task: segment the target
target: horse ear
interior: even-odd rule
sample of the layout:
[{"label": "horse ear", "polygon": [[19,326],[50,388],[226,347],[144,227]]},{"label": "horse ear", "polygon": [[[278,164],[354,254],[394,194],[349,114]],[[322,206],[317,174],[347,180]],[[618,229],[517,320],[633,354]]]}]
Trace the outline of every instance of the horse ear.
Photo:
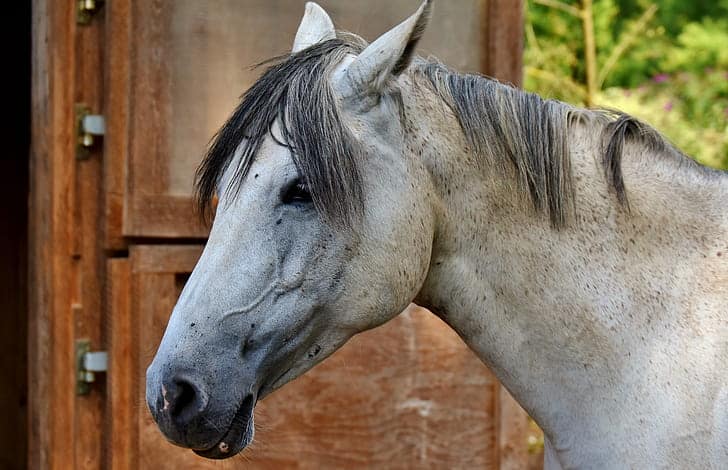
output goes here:
[{"label": "horse ear", "polygon": [[307,2],[305,8],[305,12],[297,32],[291,52],[295,53],[321,42],[336,38],[334,26],[332,21],[324,9],[314,2]]},{"label": "horse ear", "polygon": [[402,73],[409,65],[412,59],[416,45],[422,36],[429,20],[432,6],[432,0],[425,0],[416,13],[400,24],[380,37],[366,48],[349,66],[346,72],[346,77],[353,92],[357,94],[371,92],[380,92],[389,79]]}]

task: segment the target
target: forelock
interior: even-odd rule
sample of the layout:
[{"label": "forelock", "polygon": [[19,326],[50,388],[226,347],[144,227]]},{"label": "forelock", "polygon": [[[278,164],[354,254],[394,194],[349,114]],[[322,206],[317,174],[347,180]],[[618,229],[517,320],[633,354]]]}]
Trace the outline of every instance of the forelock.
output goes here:
[{"label": "forelock", "polygon": [[[223,189],[237,195],[265,139],[269,135],[274,122],[279,121],[284,144],[290,149],[292,159],[301,177],[308,185],[316,210],[326,222],[338,225],[349,225],[361,214],[363,197],[359,165],[361,150],[359,145],[342,122],[329,79],[332,71],[348,54],[359,54],[365,44],[352,35],[339,39],[328,40],[296,53],[274,58],[262,64],[270,66],[245,93],[231,116],[214,137],[205,156],[196,173],[195,188],[198,208],[205,218],[211,215],[213,198],[217,189]],[[225,188],[218,188],[223,174],[233,162],[235,153],[239,149],[240,156]]]}]

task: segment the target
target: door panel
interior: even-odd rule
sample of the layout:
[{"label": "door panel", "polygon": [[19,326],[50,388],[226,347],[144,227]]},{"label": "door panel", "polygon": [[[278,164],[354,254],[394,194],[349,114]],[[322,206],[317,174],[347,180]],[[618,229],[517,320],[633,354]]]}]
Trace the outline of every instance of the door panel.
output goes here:
[{"label": "door panel", "polygon": [[196,246],[132,246],[129,260],[112,260],[108,269],[111,282],[110,372],[108,376],[110,397],[108,445],[111,469],[201,468],[233,468],[245,461],[249,468],[454,467],[465,463],[476,468],[492,468],[499,462],[498,427],[499,385],[488,370],[447,326],[424,309],[412,307],[388,324],[355,337],[338,352],[308,373],[266,398],[256,409],[257,430],[254,445],[239,458],[224,463],[207,461],[166,442],[154,424],[144,402],[144,373],[153,356],[178,295],[200,252]]},{"label": "door panel", "polygon": [[[129,96],[126,110],[109,110],[113,129],[127,136],[128,144],[114,140],[115,149],[120,150],[109,166],[125,168],[126,178],[123,199],[123,220],[121,226],[112,226],[111,230],[122,230],[122,236],[204,238],[207,230],[190,218],[193,175],[209,140],[232,111],[243,91],[247,89],[262,71],[250,67],[289,50],[303,11],[304,2],[297,0],[221,0],[214,2],[201,2],[197,0],[154,0],[130,3],[126,0],[116,0],[110,8],[129,15],[128,22],[119,27],[119,19],[110,19],[109,38],[110,70],[123,72],[119,76],[110,74],[110,96]],[[434,54],[449,64],[463,70],[476,71],[481,68],[481,0],[460,0],[438,10],[420,48],[422,55]],[[393,2],[389,0],[351,1],[329,0],[320,2],[330,13],[338,26],[361,34],[371,40],[414,12],[419,2]],[[119,204],[116,190],[109,203]],[[111,99],[117,108],[125,103]]]}]

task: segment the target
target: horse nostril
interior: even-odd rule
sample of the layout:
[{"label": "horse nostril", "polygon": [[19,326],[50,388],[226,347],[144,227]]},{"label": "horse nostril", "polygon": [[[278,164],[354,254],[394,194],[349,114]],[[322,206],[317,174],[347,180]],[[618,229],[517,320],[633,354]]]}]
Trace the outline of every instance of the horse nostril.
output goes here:
[{"label": "horse nostril", "polygon": [[168,412],[170,417],[179,425],[184,425],[190,422],[204,410],[207,404],[207,398],[200,386],[187,378],[177,376],[173,378],[170,384],[164,388],[164,394],[165,408]]}]

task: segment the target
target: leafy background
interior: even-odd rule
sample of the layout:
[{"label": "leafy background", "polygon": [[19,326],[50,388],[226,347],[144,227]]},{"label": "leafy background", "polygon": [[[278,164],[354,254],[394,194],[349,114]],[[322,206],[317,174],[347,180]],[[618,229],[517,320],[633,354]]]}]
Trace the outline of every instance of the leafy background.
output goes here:
[{"label": "leafy background", "polygon": [[[525,88],[543,95],[576,104],[621,109],[654,126],[686,153],[709,166],[728,169],[728,0],[528,0],[526,17]],[[589,83],[589,35],[593,39],[592,84]]]}]

